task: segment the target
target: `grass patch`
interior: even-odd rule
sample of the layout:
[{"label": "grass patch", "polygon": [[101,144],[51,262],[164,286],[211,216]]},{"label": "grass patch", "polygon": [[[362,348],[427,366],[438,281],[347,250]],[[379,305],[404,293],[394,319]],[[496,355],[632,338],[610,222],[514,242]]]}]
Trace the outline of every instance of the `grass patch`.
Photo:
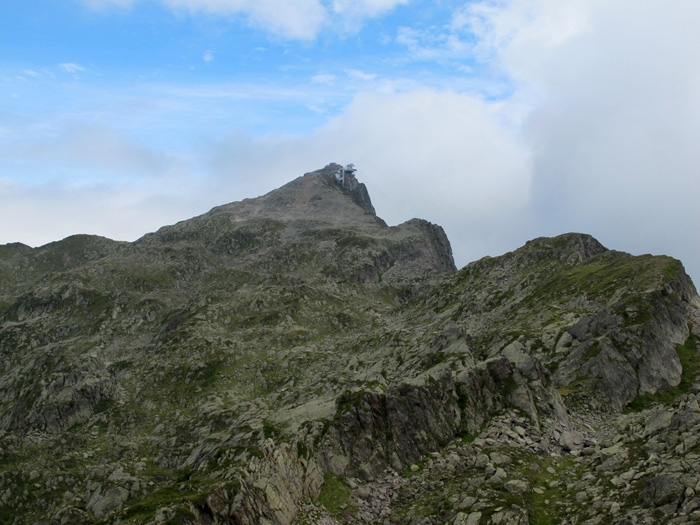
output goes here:
[{"label": "grass patch", "polygon": [[[530,516],[530,525],[559,525],[566,517],[565,512],[558,504],[570,498],[565,489],[565,480],[575,467],[573,459],[567,456],[558,458],[546,457],[526,456],[524,464],[519,467],[519,471],[515,477],[519,476],[527,481],[535,488],[540,488],[543,493],[539,494],[533,491],[524,495],[524,502]],[[557,487],[550,487],[549,483],[556,480],[564,483]],[[553,466],[557,473],[553,474],[546,469]]]},{"label": "grass patch", "polygon": [[687,392],[693,384],[698,373],[698,369],[700,365],[700,355],[698,354],[697,339],[692,333],[683,345],[676,345],[676,350],[682,366],[682,373],[679,385],[667,389],[653,394],[648,393],[637,397],[627,405],[625,412],[637,412],[648,409],[654,404],[658,403],[665,404],[670,404],[679,396]]},{"label": "grass patch", "polygon": [[369,393],[367,390],[359,390],[357,391],[344,391],[336,400],[336,408],[335,419],[339,418],[344,413],[363,404]]},{"label": "grass patch", "polygon": [[270,438],[274,438],[272,439],[278,438],[282,431],[278,427],[268,420],[263,420],[263,432],[265,437],[269,439]]},{"label": "grass patch", "polygon": [[419,460],[415,461],[414,463],[418,468],[412,471],[411,466],[407,466],[404,470],[403,475],[404,478],[408,479],[419,475],[423,472],[427,459],[426,458]]},{"label": "grass patch", "polygon": [[351,491],[350,487],[340,478],[330,473],[326,473],[324,483],[317,501],[326,508],[333,517],[339,517],[348,511],[350,499]]},{"label": "grass patch", "polygon": [[[152,520],[157,510],[163,507],[177,505],[175,518],[183,518],[188,517],[190,505],[195,508],[203,508],[206,502],[206,498],[218,488],[224,486],[233,496],[239,489],[237,482],[228,482],[222,485],[220,482],[189,477],[183,481],[181,475],[178,480],[173,481],[158,488],[147,495],[136,500],[120,513],[119,519],[127,523],[142,523]],[[183,523],[182,520],[175,519],[172,523]],[[190,519],[196,517],[192,515]]]},{"label": "grass patch", "polygon": [[0,525],[10,525],[14,522],[16,515],[16,511],[8,506],[0,506]]},{"label": "grass patch", "polygon": [[612,296],[621,288],[628,288],[630,293],[638,293],[654,286],[661,280],[677,273],[677,261],[665,256],[632,256],[606,252],[581,265],[570,268],[551,268],[553,275],[545,280],[524,300],[523,305],[530,306],[553,300],[564,301],[576,296],[583,294],[590,299],[604,300]]},{"label": "grass patch", "polygon": [[368,236],[358,235],[349,235],[337,240],[336,242],[339,248],[352,248],[366,249],[375,245],[378,244],[377,239]]},{"label": "grass patch", "polygon": [[599,341],[594,341],[592,345],[582,354],[581,358],[581,362],[584,363],[595,357],[599,355],[601,350]]},{"label": "grass patch", "polygon": [[579,376],[578,378],[567,385],[566,384],[556,389],[561,396],[566,396],[574,394],[579,394],[593,388],[598,381],[595,379],[584,377]]}]

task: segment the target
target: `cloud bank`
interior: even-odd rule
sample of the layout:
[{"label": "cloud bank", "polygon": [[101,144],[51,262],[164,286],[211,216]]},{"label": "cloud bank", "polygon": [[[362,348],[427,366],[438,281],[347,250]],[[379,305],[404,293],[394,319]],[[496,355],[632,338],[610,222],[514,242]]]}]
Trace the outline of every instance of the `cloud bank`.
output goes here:
[{"label": "cloud bank", "polygon": [[636,252],[667,253],[682,258],[698,279],[700,272],[700,208],[696,205],[700,196],[700,150],[696,146],[700,137],[700,70],[694,66],[700,59],[700,37],[695,26],[700,17],[700,3],[679,1],[672,6],[657,2],[603,1],[541,2],[480,3],[467,8],[467,13],[476,17],[480,51],[506,72],[520,88],[515,96],[530,98],[532,107],[522,126],[522,137],[532,154],[532,178],[530,212],[536,231],[551,235],[568,229],[591,232],[613,247]]}]

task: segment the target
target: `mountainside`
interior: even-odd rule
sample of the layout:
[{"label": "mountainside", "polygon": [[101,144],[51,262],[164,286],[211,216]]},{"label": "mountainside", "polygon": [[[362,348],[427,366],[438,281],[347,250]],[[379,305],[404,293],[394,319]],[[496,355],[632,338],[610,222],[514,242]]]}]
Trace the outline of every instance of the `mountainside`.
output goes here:
[{"label": "mountainside", "polygon": [[222,206],[129,243],[80,234],[36,249],[18,243],[0,246],[0,523],[92,524],[97,523],[298,523],[493,524],[497,523],[700,523],[700,390],[696,339],[700,332],[700,298],[680,262],[665,256],[634,256],[609,250],[588,235],[570,234],[533,240],[514,252],[478,261],[456,271],[447,237],[441,227],[418,218],[390,228],[376,215],[366,188],[351,173],[332,163],[261,197]]}]

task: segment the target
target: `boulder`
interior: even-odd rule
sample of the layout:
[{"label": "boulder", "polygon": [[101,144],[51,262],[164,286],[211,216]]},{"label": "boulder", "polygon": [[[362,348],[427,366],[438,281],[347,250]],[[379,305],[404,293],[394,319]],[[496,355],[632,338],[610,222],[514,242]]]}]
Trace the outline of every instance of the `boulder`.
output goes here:
[{"label": "boulder", "polygon": [[582,449],[584,445],[584,438],[583,434],[577,431],[566,431],[561,434],[559,439],[559,443],[562,448],[567,451],[571,451],[578,450]]},{"label": "boulder", "polygon": [[678,479],[666,474],[662,474],[647,481],[641,494],[642,503],[648,506],[654,506],[659,507],[664,505],[678,503],[682,496],[685,489]]}]

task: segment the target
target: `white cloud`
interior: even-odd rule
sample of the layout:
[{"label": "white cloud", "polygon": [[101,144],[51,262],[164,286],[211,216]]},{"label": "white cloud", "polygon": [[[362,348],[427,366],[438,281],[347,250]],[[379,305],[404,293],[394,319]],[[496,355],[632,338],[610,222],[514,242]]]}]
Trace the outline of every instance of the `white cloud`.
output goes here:
[{"label": "white cloud", "polygon": [[453,15],[452,26],[453,30],[468,29],[478,37],[478,46],[484,50],[502,49],[506,47],[519,47],[534,43],[544,48],[552,48],[590,29],[589,20],[590,6],[599,2],[595,0],[568,0],[564,2],[553,0],[524,1],[520,0],[502,1],[487,0],[467,4]]},{"label": "white cloud", "polygon": [[[457,259],[463,264],[488,252],[494,237],[508,237],[501,226],[505,218],[517,213],[528,203],[530,179],[528,152],[518,141],[516,136],[501,124],[502,120],[498,108],[466,94],[423,89],[399,94],[364,93],[357,96],[344,115],[333,121],[318,137],[323,153],[341,161],[345,158],[358,165],[360,177],[364,176],[379,213],[392,224],[414,217],[422,217],[442,225],[452,240]],[[320,162],[321,154],[308,156]]]},{"label": "white cloud", "polygon": [[376,17],[389,11],[400,5],[408,4],[411,0],[334,0],[332,6],[333,11],[338,14],[348,15],[354,17],[360,18],[371,17]]},{"label": "white cloud", "polygon": [[[327,12],[320,0],[158,0],[170,8],[178,10],[184,9],[194,12],[204,12],[216,15],[243,15],[247,17],[251,24],[283,37],[292,39],[309,40],[315,38],[322,25],[327,21]],[[111,7],[128,8],[140,0],[81,0],[89,7],[96,10],[105,10]]]},{"label": "white cloud", "polygon": [[332,85],[335,81],[337,77],[335,75],[324,73],[320,73],[315,75],[310,79],[312,83],[319,84],[328,85]]},{"label": "white cloud", "polygon": [[203,56],[203,61],[207,63],[211,62],[214,60],[214,56],[213,55],[210,51],[206,51]]},{"label": "white cloud", "polygon": [[[37,187],[27,187],[9,183],[0,178],[0,242],[22,242],[36,247],[78,233],[96,234],[118,240],[133,240],[139,237],[146,231],[153,231],[162,225],[172,223],[180,219],[183,213],[191,215],[202,211],[184,189],[175,192],[173,188],[165,189],[159,185],[131,187],[115,184],[98,184],[74,187],[57,182]],[[12,224],[11,230],[7,228],[6,224]]]},{"label": "white cloud", "polygon": [[160,0],[171,8],[195,11],[203,11],[215,14],[224,15],[242,14],[248,17],[251,23],[273,33],[292,39],[310,40],[316,37],[318,32],[327,19],[327,14],[326,10],[319,0]]},{"label": "white cloud", "polygon": [[443,62],[447,60],[462,59],[470,57],[474,50],[474,45],[463,40],[457,32],[429,29],[418,30],[410,27],[399,27],[397,31],[396,42],[407,47],[410,53],[410,60],[417,60]]},{"label": "white cloud", "polygon": [[176,171],[175,165],[183,162],[182,158],[154,150],[115,130],[104,126],[79,124],[58,128],[52,128],[47,124],[28,123],[23,127],[14,126],[14,140],[9,138],[0,143],[0,151],[2,171],[6,173],[18,172],[46,173],[51,178],[63,173],[70,173],[69,180],[81,185],[81,173],[87,173],[85,180],[92,181],[115,179],[127,183],[131,181],[163,176]]},{"label": "white cloud", "polygon": [[[205,211],[197,197],[203,195],[191,161],[185,154],[175,155],[149,148],[112,129],[94,126],[78,126],[55,130],[29,122],[25,129],[15,126],[14,130],[22,135],[18,141],[8,137],[0,143],[0,173],[12,174],[12,178],[0,176],[0,243],[17,241],[36,246],[77,233],[91,233],[124,240],[133,240],[147,232],[182,218],[179,207],[189,215]],[[37,132],[43,132],[40,137],[32,139]]]},{"label": "white cloud", "polygon": [[332,121],[319,138],[341,156],[349,155],[368,172],[384,180],[398,200],[409,200],[412,194],[421,195],[420,210],[442,213],[447,209],[452,216],[498,212],[504,206],[516,206],[528,196],[527,155],[508,132],[500,126],[492,108],[481,100],[464,94],[424,89],[405,93],[394,94],[360,93],[342,116]]},{"label": "white cloud", "polygon": [[346,72],[348,76],[354,79],[366,82],[375,80],[377,78],[377,74],[373,73],[367,73],[363,71],[354,69],[347,69]]},{"label": "white cloud", "polygon": [[68,73],[75,73],[85,71],[85,68],[75,63],[60,63],[62,64],[58,64],[58,68],[62,70],[63,72]]},{"label": "white cloud", "polygon": [[123,8],[131,6],[135,0],[82,0],[87,6],[93,9],[98,10],[104,10],[114,6]]},{"label": "white cloud", "polygon": [[397,33],[397,42],[408,47],[411,49],[415,49],[419,47],[421,34],[418,31],[412,28],[408,27],[399,27]]},{"label": "white cloud", "polygon": [[[358,30],[364,20],[380,16],[401,5],[408,4],[411,0],[325,0],[158,0],[172,9],[208,13],[221,16],[240,15],[247,17],[251,25],[259,27],[269,32],[289,39],[314,40],[323,28],[333,23],[334,30],[344,32]],[[105,10],[111,7],[130,7],[138,0],[81,0],[89,7],[96,10]],[[328,9],[325,4],[330,4]]]},{"label": "white cloud", "polygon": [[[519,210],[527,199],[529,179],[527,152],[501,123],[500,108],[470,96],[448,91],[422,89],[403,92],[365,92],[358,94],[342,114],[312,134],[295,136],[273,135],[258,137],[236,132],[223,140],[179,156],[147,146],[106,126],[54,127],[39,139],[29,140],[36,129],[31,122],[22,134],[21,144],[7,142],[0,150],[0,173],[18,172],[44,175],[8,185],[0,193],[0,242],[20,241],[36,245],[79,232],[96,233],[114,238],[132,240],[150,230],[204,212],[216,205],[262,194],[310,170],[319,168],[330,162],[357,163],[361,180],[366,181],[380,216],[394,224],[418,215],[447,227],[461,263],[481,255],[492,246],[489,237],[501,229],[503,210]],[[469,234],[469,243],[461,242],[465,224],[481,225]],[[182,97],[202,96],[201,103],[212,98],[187,92]],[[173,94],[160,90],[161,96],[169,97]],[[17,221],[1,219],[15,216]]]}]

